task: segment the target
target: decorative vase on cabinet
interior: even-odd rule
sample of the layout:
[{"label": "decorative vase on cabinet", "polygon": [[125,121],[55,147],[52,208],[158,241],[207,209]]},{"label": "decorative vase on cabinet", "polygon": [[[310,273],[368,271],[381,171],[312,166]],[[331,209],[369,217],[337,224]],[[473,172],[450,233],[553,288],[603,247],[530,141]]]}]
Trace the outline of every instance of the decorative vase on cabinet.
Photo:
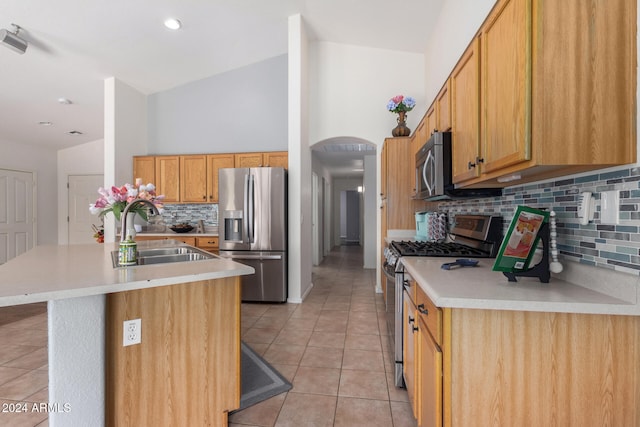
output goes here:
[{"label": "decorative vase on cabinet", "polygon": [[398,112],[398,116],[397,120],[398,124],[392,131],[392,135],[395,137],[405,137],[410,135],[411,131],[406,125],[406,113],[407,112],[403,111]]}]

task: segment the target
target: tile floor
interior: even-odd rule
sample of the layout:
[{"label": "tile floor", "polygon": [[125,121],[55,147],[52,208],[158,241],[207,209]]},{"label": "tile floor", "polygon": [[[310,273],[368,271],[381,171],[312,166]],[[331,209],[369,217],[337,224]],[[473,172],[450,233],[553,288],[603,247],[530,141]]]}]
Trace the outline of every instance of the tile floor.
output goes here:
[{"label": "tile floor", "polygon": [[393,386],[391,345],[384,317],[385,308],[382,294],[375,294],[375,270],[363,269],[362,247],[357,246],[341,246],[330,253],[321,265],[313,269],[314,288],[302,304],[242,304],[243,340],[292,382],[293,387],[289,392],[281,394],[230,416],[230,426],[334,426],[355,427],[359,426],[416,427],[416,422],[412,415],[406,391]]},{"label": "tile floor", "polygon": [[[38,404],[48,402],[47,321],[46,303],[40,303],[23,306],[0,308],[0,426],[7,427],[39,427],[48,426],[48,417],[46,412],[32,411],[34,403]],[[17,408],[26,410],[26,412],[14,412]]]},{"label": "tile floor", "polygon": [[[393,386],[391,346],[384,316],[384,302],[381,294],[375,294],[375,270],[363,269],[362,248],[358,246],[341,246],[330,253],[321,265],[313,269],[314,288],[302,304],[242,304],[243,340],[259,353],[292,382],[293,388],[289,392],[281,394],[230,416],[230,426],[273,426],[416,427],[406,392]],[[0,310],[0,427],[42,427],[48,425],[47,415],[40,413],[1,413],[5,404],[47,402],[47,327],[46,304],[35,304],[16,311],[9,308]]]}]

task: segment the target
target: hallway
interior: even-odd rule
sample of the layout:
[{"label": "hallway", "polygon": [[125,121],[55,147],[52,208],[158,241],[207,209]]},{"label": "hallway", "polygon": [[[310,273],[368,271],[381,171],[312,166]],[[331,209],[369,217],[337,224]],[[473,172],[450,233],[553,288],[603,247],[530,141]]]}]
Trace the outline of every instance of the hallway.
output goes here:
[{"label": "hallway", "polygon": [[230,426],[354,426],[415,427],[406,391],[393,386],[390,340],[384,317],[384,303],[382,294],[375,294],[375,270],[363,270],[362,248],[358,246],[341,246],[333,250],[318,267],[313,268],[314,288],[302,304],[242,304],[242,339],[293,383],[293,387],[288,393],[284,393],[234,414],[230,418]]}]

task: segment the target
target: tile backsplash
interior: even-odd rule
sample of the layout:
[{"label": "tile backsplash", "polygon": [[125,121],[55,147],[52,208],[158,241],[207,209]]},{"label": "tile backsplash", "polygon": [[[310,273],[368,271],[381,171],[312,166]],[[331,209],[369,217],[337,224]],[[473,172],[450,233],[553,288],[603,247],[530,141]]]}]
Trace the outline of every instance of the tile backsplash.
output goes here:
[{"label": "tile backsplash", "polygon": [[[482,199],[447,201],[438,203],[438,209],[448,213],[451,218],[459,213],[472,214],[494,214],[503,216],[505,233],[513,216],[517,205],[551,209],[557,213],[557,242],[561,262],[570,261],[619,271],[636,275],[640,275],[640,213],[638,209],[640,202],[640,166],[609,172],[597,173],[549,182],[510,187],[504,189],[502,197]],[[618,190],[620,195],[618,225],[601,224],[601,191]],[[583,190],[592,192],[595,202],[594,220],[585,225],[580,225],[577,215],[580,194]]]},{"label": "tile backsplash", "polygon": [[186,222],[195,225],[199,219],[204,220],[205,226],[218,226],[218,204],[165,204],[163,208],[162,217],[167,225],[172,225]]}]

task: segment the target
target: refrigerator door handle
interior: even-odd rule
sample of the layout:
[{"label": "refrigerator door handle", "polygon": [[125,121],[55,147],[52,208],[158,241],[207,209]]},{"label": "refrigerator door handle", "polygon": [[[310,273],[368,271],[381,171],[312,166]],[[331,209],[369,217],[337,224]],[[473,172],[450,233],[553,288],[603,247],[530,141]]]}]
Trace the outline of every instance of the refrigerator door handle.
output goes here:
[{"label": "refrigerator door handle", "polygon": [[249,192],[249,183],[250,175],[246,174],[244,177],[244,194],[243,217],[243,238],[242,236],[243,243],[248,243],[249,239],[249,219],[248,214]]},{"label": "refrigerator door handle", "polygon": [[248,239],[251,244],[255,243],[255,184],[254,175],[250,173],[249,178],[249,193],[248,200],[249,198],[248,211]]},{"label": "refrigerator door handle", "polygon": [[283,256],[281,255],[227,255],[229,254],[221,255],[223,254],[219,255],[224,258],[243,260],[241,259],[250,260],[279,260],[283,258]]}]

